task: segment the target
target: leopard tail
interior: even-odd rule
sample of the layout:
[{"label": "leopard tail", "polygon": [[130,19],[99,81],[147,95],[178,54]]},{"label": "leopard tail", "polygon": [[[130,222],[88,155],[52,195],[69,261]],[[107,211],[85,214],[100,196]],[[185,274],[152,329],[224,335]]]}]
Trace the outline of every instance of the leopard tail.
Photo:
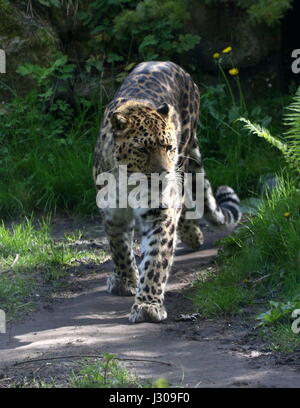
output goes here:
[{"label": "leopard tail", "polygon": [[237,225],[240,222],[242,214],[240,208],[240,202],[239,198],[235,192],[231,187],[227,186],[220,186],[214,196],[209,180],[205,176],[204,191],[204,217],[211,225],[220,229],[228,231],[232,231]]}]

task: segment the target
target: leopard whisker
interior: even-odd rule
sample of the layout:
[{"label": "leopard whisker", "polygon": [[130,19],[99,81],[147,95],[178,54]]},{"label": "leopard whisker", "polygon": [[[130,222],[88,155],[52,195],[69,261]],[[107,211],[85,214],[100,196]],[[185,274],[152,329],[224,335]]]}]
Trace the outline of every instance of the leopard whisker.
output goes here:
[{"label": "leopard whisker", "polygon": [[183,157],[194,161],[202,167],[202,162],[197,160],[197,159],[194,158],[190,156],[186,156],[181,154],[177,156],[179,157]]}]

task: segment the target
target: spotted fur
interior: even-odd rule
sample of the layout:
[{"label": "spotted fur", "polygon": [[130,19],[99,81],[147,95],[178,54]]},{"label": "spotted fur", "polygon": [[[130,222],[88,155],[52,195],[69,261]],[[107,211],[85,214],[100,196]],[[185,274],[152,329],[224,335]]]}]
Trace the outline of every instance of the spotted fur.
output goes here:
[{"label": "spotted fur", "polygon": [[[173,62],[146,62],[138,65],[125,80],[113,99],[106,108],[99,138],[96,147],[93,173],[95,182],[98,174],[110,171],[118,177],[117,171],[120,164],[126,164],[129,172],[141,172],[146,174],[166,172],[170,174],[184,171],[195,174],[201,172],[205,174],[197,140],[196,130],[199,113],[199,91],[189,74]],[[203,236],[197,220],[185,219],[185,207],[179,208],[171,206],[166,208],[150,209],[124,209],[120,208],[103,210],[103,218],[115,267],[114,273],[108,280],[108,291],[113,294],[127,296],[136,294],[129,318],[131,322],[149,321],[158,322],[167,318],[167,313],[163,305],[165,288],[172,263],[176,242],[177,230],[182,241],[193,248],[197,248],[203,244]],[[221,186],[214,197],[208,178],[205,176],[204,216],[212,225],[230,230],[236,226],[241,216],[238,197],[230,187]],[[142,232],[141,248],[141,263],[137,266],[132,247],[134,228],[138,221]]]}]

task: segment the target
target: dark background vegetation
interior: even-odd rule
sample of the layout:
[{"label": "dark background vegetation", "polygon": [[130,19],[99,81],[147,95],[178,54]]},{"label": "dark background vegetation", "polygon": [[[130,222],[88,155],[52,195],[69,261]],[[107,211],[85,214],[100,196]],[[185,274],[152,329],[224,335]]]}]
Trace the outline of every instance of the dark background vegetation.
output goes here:
[{"label": "dark background vegetation", "polygon": [[[291,49],[296,46],[297,6],[290,0],[249,0],[245,1],[215,0],[192,1],[184,0],[88,0],[26,0],[16,1],[0,0],[0,47],[7,52],[7,73],[1,75],[0,140],[0,208],[2,216],[15,216],[33,211],[68,210],[89,214],[96,211],[91,177],[92,153],[104,106],[113,96],[116,89],[134,65],[144,60],[173,60],[190,72],[202,91],[202,106],[199,138],[209,174],[215,186],[226,183],[233,186],[244,197],[255,194],[260,176],[277,171],[281,164],[278,154],[255,137],[246,136],[235,121],[241,114],[280,133],[282,109],[295,89],[299,79],[291,70]],[[233,50],[217,61],[212,56],[229,46]],[[228,70],[233,67],[239,68],[239,78],[229,76]],[[227,77],[227,85],[220,71],[220,65]],[[243,94],[244,104],[239,96],[239,84]],[[232,100],[228,83],[237,99]]]}]

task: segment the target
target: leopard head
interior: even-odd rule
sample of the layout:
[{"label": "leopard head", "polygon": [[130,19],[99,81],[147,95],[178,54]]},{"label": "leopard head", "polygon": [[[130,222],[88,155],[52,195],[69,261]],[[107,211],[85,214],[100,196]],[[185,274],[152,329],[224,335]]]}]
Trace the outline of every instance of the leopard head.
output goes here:
[{"label": "leopard head", "polygon": [[115,151],[116,160],[118,165],[127,165],[127,172],[141,172],[145,174],[155,173],[170,172],[175,170],[178,155],[177,150],[177,136],[175,126],[171,119],[173,112],[173,108],[166,103],[156,109],[142,103],[133,101],[129,101],[117,108],[111,116],[111,124],[114,137]]}]

